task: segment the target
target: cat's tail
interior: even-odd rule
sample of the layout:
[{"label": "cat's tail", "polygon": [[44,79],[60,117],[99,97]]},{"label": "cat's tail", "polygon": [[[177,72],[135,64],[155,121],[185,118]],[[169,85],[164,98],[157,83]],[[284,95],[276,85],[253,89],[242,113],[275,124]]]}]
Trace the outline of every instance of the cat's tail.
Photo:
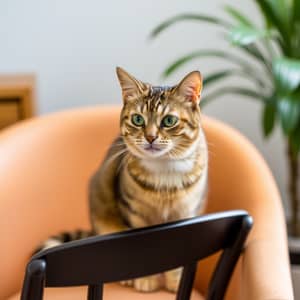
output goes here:
[{"label": "cat's tail", "polygon": [[33,253],[33,255],[43,250],[57,246],[68,242],[77,240],[89,237],[96,235],[93,231],[76,230],[72,232],[64,232],[57,235],[51,237],[38,246]]}]

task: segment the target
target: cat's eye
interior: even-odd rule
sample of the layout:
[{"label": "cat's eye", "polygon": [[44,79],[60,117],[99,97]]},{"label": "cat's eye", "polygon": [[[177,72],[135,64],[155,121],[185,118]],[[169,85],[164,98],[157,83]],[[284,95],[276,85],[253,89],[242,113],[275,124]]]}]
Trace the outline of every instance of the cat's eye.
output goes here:
[{"label": "cat's eye", "polygon": [[139,127],[144,125],[145,122],[143,117],[142,116],[138,114],[134,114],[132,117],[132,122],[135,126],[139,126]]},{"label": "cat's eye", "polygon": [[175,125],[177,123],[178,119],[176,116],[170,115],[168,115],[164,117],[161,124],[163,128],[164,127],[171,127]]}]

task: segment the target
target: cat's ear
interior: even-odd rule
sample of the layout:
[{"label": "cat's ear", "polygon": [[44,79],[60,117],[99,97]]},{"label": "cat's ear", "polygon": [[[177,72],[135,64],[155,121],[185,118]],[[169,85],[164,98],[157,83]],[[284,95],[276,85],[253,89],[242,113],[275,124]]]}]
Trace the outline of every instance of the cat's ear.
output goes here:
[{"label": "cat's ear", "polygon": [[187,100],[193,102],[197,104],[199,104],[200,100],[200,96],[202,88],[202,76],[200,72],[198,71],[193,71],[184,77],[181,82],[177,85],[176,90],[176,92]]},{"label": "cat's ear", "polygon": [[142,94],[144,89],[145,89],[145,84],[135,78],[123,69],[117,66],[116,70],[117,76],[119,80],[122,90],[122,93],[124,102],[129,101],[127,100],[133,99]]}]

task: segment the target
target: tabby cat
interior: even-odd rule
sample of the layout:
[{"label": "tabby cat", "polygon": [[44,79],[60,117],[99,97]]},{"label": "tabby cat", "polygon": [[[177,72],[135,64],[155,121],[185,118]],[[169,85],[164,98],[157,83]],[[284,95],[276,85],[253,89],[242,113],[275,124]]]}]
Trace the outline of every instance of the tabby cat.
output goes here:
[{"label": "tabby cat", "polygon": [[[136,79],[124,70],[118,67],[116,71],[122,89],[123,105],[120,117],[120,135],[112,144],[103,162],[90,181],[89,191],[90,213],[92,226],[94,234],[105,234],[172,221],[195,216],[202,212],[205,204],[208,161],[207,146],[204,133],[201,126],[200,110],[199,105],[202,82],[201,74],[197,71],[191,72],[178,84],[172,87],[154,86]],[[181,272],[181,268],[167,272],[162,275],[155,275],[124,282],[124,284],[133,286],[140,291],[154,291],[161,287],[162,281],[168,291],[177,291]]]}]

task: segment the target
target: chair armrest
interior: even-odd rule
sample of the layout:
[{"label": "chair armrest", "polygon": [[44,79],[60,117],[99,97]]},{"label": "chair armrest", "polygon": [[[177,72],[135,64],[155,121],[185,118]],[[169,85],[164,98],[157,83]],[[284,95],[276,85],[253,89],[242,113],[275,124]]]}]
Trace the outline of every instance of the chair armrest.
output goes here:
[{"label": "chair armrest", "polygon": [[247,300],[290,300],[294,299],[292,293],[290,281],[290,270],[286,267],[289,263],[287,253],[284,245],[272,241],[264,240],[253,240],[247,245],[242,261],[242,276],[241,285],[242,299]]},{"label": "chair armrest", "polygon": [[[287,239],[285,218],[280,195],[271,172],[265,161],[253,145],[243,136],[235,130],[219,122],[215,121],[206,123],[206,132],[209,145],[213,145],[210,157],[208,201],[207,212],[211,212],[235,209],[242,209],[248,211],[255,223],[247,241],[245,251],[233,275],[226,299],[242,300],[293,300],[293,294],[288,253]],[[204,275],[211,274],[211,265],[217,258],[200,266],[195,286],[204,293],[207,289],[208,282]]]}]

